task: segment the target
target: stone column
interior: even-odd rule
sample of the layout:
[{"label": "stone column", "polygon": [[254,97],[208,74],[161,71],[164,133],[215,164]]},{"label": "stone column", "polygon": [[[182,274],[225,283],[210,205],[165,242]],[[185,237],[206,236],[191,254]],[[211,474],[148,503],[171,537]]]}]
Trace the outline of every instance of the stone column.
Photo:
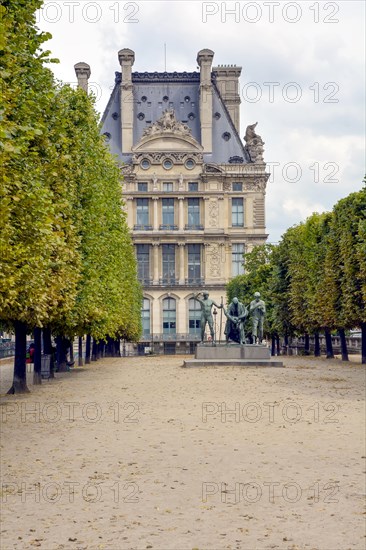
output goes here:
[{"label": "stone column", "polygon": [[133,143],[133,95],[132,72],[132,67],[136,56],[132,50],[126,48],[118,51],[118,56],[122,73],[122,78],[120,90],[121,123],[122,137],[122,153],[130,153]]},{"label": "stone column", "polygon": [[178,229],[180,230],[184,230],[184,198],[182,197],[178,197]]},{"label": "stone column", "polygon": [[153,229],[154,231],[159,229],[158,218],[158,197],[152,197],[153,203]]},{"label": "stone column", "polygon": [[153,249],[153,284],[158,284],[159,280],[159,243],[152,243]]},{"label": "stone column", "polygon": [[200,68],[200,111],[201,133],[201,143],[204,149],[204,153],[208,153],[212,152],[212,95],[211,72],[212,63],[214,55],[214,51],[207,49],[203,49],[197,53],[197,63]]},{"label": "stone column", "polygon": [[88,92],[88,79],[90,78],[91,72],[90,67],[87,63],[83,62],[80,62],[76,64],[75,63],[74,68],[78,82],[78,87],[82,88],[87,94]]},{"label": "stone column", "polygon": [[179,284],[184,284],[185,282],[185,244],[183,243],[178,243],[179,251]]}]

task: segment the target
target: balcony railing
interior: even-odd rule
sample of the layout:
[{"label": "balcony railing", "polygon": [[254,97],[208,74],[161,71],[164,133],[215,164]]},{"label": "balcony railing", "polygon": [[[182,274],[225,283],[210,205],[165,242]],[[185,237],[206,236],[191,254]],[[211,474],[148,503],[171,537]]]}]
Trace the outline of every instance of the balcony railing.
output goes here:
[{"label": "balcony railing", "polygon": [[185,226],[185,230],[204,230],[204,226],[200,224],[186,224]]},{"label": "balcony railing", "polygon": [[159,227],[160,230],[178,230],[178,226],[176,225],[165,224],[161,224]]},{"label": "balcony railing", "polygon": [[159,279],[159,285],[165,285],[163,286],[169,285],[174,286],[179,284],[179,280],[176,278],[168,277],[163,278],[165,277]]},{"label": "balcony railing", "polygon": [[133,227],[134,230],[147,231],[152,231],[153,228],[152,225],[143,225],[135,224]]},{"label": "balcony railing", "polygon": [[204,286],[205,282],[206,281],[202,278],[186,278],[185,280],[185,284],[189,285],[198,286]]},{"label": "balcony railing", "polygon": [[143,286],[152,286],[153,284],[153,280],[152,278],[140,277],[139,278],[138,277],[139,281]]}]

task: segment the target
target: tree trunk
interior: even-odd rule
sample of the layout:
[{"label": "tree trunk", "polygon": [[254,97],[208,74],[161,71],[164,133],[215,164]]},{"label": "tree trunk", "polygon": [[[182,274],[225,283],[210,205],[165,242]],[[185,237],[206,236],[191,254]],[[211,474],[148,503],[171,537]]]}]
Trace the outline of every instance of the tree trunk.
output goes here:
[{"label": "tree trunk", "polygon": [[308,356],[309,354],[310,356],[310,342],[309,333],[306,332],[304,335],[304,355]]},{"label": "tree trunk", "polygon": [[68,362],[68,366],[70,367],[74,366],[75,362],[74,357],[74,337],[70,338],[70,361]]},{"label": "tree trunk", "polygon": [[18,321],[14,321],[15,335],[15,351],[14,364],[13,383],[7,394],[29,393],[29,390],[27,386],[26,375],[26,340],[27,326],[24,322]]},{"label": "tree trunk", "polygon": [[65,338],[62,336],[57,336],[56,339],[56,348],[57,368],[58,372],[65,372],[68,370],[67,367],[66,347],[65,342]]},{"label": "tree trunk", "polygon": [[41,374],[41,366],[42,362],[41,358],[42,354],[42,330],[39,326],[34,329],[34,363],[33,384],[38,385],[42,383]]},{"label": "tree trunk", "polygon": [[320,332],[316,331],[314,333],[314,355],[315,357],[319,357],[321,356],[320,343],[319,333]]},{"label": "tree trunk", "polygon": [[275,356],[275,337],[276,336],[272,335],[271,340],[271,356]]},{"label": "tree trunk", "polygon": [[289,334],[285,333],[284,338],[284,342],[283,346],[284,350],[283,351],[285,355],[288,355],[288,351],[289,341],[288,335]]},{"label": "tree trunk", "polygon": [[326,328],[324,332],[325,332],[326,348],[326,357],[327,359],[331,359],[334,358],[333,347],[332,342],[331,333],[329,328]]},{"label": "tree trunk", "polygon": [[90,364],[91,360],[91,336],[89,333],[86,337],[86,343],[85,360],[85,364]]},{"label": "tree trunk", "polygon": [[345,331],[343,328],[338,330],[339,335],[341,344],[341,349],[342,361],[349,361],[348,354],[346,339],[345,335]]},{"label": "tree trunk", "polygon": [[362,364],[366,364],[366,322],[362,322],[361,325],[361,362]]},{"label": "tree trunk", "polygon": [[120,338],[116,338],[114,342],[115,348],[115,357],[121,357],[120,346]]},{"label": "tree trunk", "polygon": [[93,361],[97,361],[97,343],[95,339],[96,338],[93,338],[92,349],[92,355],[91,360]]},{"label": "tree trunk", "polygon": [[277,333],[275,337],[276,343],[276,352],[277,356],[280,356],[280,339],[278,334]]},{"label": "tree trunk", "polygon": [[47,354],[51,356],[50,359],[50,378],[54,378],[55,366],[55,361],[54,350],[52,346],[51,331],[52,330],[48,327],[44,327],[43,330],[43,346],[44,354]]},{"label": "tree trunk", "polygon": [[79,337],[78,340],[78,366],[83,366],[83,341],[82,337]]}]

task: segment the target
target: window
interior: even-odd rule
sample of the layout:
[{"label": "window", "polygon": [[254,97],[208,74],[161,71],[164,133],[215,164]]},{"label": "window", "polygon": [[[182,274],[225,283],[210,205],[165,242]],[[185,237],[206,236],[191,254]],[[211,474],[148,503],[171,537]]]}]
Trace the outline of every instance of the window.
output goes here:
[{"label": "window", "polygon": [[150,330],[150,300],[143,298],[142,306],[141,311],[142,326],[143,330],[143,335],[150,335],[151,331]]},{"label": "window", "polygon": [[199,281],[201,277],[201,244],[188,244],[188,283],[195,283]]},{"label": "window", "polygon": [[143,159],[140,164],[141,168],[145,170],[149,169],[150,167],[150,161],[147,159]]},{"label": "window", "polygon": [[242,243],[234,243],[236,244],[232,244],[232,276],[234,277],[238,275],[242,275],[244,272],[244,266],[243,264],[244,260],[243,256],[244,252],[244,244]]},{"label": "window", "polygon": [[185,163],[185,166],[188,170],[192,170],[195,166],[195,161],[192,159],[187,159]]},{"label": "window", "polygon": [[232,185],[232,190],[235,191],[239,191],[241,192],[242,190],[242,186],[244,185],[240,182],[234,182]]},{"label": "window", "polygon": [[149,223],[149,199],[145,198],[141,199],[137,199],[137,204],[136,215],[137,213],[136,221],[137,225],[142,226],[147,226]]},{"label": "window", "polygon": [[163,280],[163,284],[175,283],[175,244],[162,244],[162,265],[163,269],[162,272]]},{"label": "window", "polygon": [[173,164],[173,163],[170,159],[166,159],[163,161],[163,165],[164,169],[169,170],[172,168]]},{"label": "window", "polygon": [[201,320],[200,322],[201,314],[201,308],[199,303],[198,301],[192,298],[189,301],[189,334],[200,334],[200,330]]},{"label": "window", "polygon": [[172,334],[176,333],[176,299],[168,297],[163,300],[163,334]]},{"label": "window", "polygon": [[162,199],[162,222],[163,226],[170,226],[171,229],[174,225],[174,199],[172,198],[165,198],[167,199]]},{"label": "window", "polygon": [[198,182],[189,182],[188,185],[188,191],[193,192],[198,192]]},{"label": "window", "polygon": [[166,192],[172,192],[173,190],[173,183],[171,182],[163,182],[163,191]]},{"label": "window", "polygon": [[138,268],[138,277],[140,281],[145,282],[149,281],[150,277],[150,244],[136,244],[136,252]]},{"label": "window", "polygon": [[188,198],[188,227],[196,227],[200,225],[200,209],[199,198]]},{"label": "window", "polygon": [[235,227],[243,227],[244,225],[244,216],[243,199],[241,198],[233,198],[232,201],[232,226]]},{"label": "window", "polygon": [[148,190],[148,186],[147,182],[138,182],[138,191],[141,192],[147,192]]}]

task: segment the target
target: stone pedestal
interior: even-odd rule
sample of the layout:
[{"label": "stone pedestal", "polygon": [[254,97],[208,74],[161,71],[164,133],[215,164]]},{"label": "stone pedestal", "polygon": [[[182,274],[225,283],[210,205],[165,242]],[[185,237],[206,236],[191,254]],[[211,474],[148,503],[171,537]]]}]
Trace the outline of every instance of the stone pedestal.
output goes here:
[{"label": "stone pedestal", "polygon": [[199,344],[196,349],[195,358],[184,361],[183,367],[224,366],[257,367],[263,366],[268,367],[283,367],[283,362],[271,359],[270,350],[265,346],[261,345],[217,344],[219,345],[205,344]]}]

